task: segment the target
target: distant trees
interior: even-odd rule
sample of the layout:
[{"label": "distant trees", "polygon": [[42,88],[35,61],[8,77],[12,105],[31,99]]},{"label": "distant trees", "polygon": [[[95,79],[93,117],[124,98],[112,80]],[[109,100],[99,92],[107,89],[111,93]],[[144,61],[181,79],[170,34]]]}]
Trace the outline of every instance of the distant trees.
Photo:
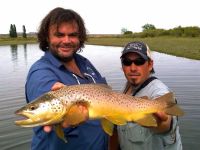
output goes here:
[{"label": "distant trees", "polygon": [[184,27],[179,26],[172,29],[167,30],[163,29],[156,29],[156,27],[154,25],[150,24],[144,24],[146,25],[142,26],[143,31],[141,32],[137,32],[133,33],[132,31],[128,31],[126,28],[122,28],[121,30],[124,37],[141,38],[150,37],[167,36],[184,37],[200,37],[200,27],[196,26]]},{"label": "distant trees", "polygon": [[193,27],[183,27],[179,26],[170,30],[169,31],[171,35],[178,37],[196,37],[200,36],[200,28],[195,26]]},{"label": "distant trees", "polygon": [[[11,24],[10,27],[9,34],[11,38],[17,38],[18,37],[17,30],[15,24]],[[22,35],[22,37],[25,38],[27,38],[26,29],[25,25],[22,26],[22,32],[23,30]]]},{"label": "distant trees", "polygon": [[16,38],[17,36],[17,32],[15,24],[11,24],[10,27],[9,34],[11,38]]},{"label": "distant trees", "polygon": [[123,28],[121,30],[122,35],[123,34],[132,34],[134,32],[127,30],[129,29]]},{"label": "distant trees", "polygon": [[121,31],[122,35],[123,34],[128,31],[127,30],[126,28],[122,28]]},{"label": "distant trees", "polygon": [[24,38],[28,38],[27,37],[25,25],[22,26],[23,30],[22,37]]},{"label": "distant trees", "polygon": [[154,25],[150,24],[144,24],[146,25],[142,26],[143,31],[152,30],[156,29],[156,27]]}]

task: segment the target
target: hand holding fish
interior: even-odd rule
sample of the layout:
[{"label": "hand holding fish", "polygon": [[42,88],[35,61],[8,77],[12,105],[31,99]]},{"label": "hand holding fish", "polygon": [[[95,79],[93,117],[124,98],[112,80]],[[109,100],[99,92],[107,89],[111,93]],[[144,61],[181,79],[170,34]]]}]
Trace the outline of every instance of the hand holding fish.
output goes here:
[{"label": "hand holding fish", "polygon": [[157,124],[157,126],[155,127],[151,127],[152,130],[156,133],[162,133],[166,132],[170,130],[171,120],[172,122],[172,116],[165,114],[167,113],[161,112],[157,112],[153,114],[155,115],[154,116],[156,120]]},{"label": "hand holding fish", "polygon": [[51,89],[57,91],[51,91],[39,97],[34,101],[21,108],[15,112],[17,115],[21,115],[27,117],[23,120],[16,120],[14,124],[25,127],[29,127],[44,126],[45,131],[51,131],[51,127],[45,125],[52,125],[56,124],[56,128],[55,130],[58,136],[66,142],[61,126],[65,127],[69,125],[76,126],[88,120],[99,119],[101,120],[101,124],[103,129],[107,134],[112,135],[113,133],[114,124],[117,125],[123,125],[130,121],[135,122],[141,125],[146,127],[148,126],[157,132],[165,132],[169,130],[171,119],[170,115],[177,116],[182,116],[184,113],[180,107],[174,102],[174,96],[171,92],[159,97],[154,100],[149,100],[145,98],[141,98],[135,97],[129,95],[114,91],[106,85],[98,84],[85,84],[77,85],[65,86],[61,83],[56,83]]},{"label": "hand holding fish", "polygon": [[[51,90],[54,91],[59,89],[63,87],[65,85],[63,83],[57,82],[52,86]],[[53,127],[51,126],[44,126],[43,129],[46,133],[48,133],[52,131]],[[64,123],[63,127],[68,127],[67,123],[64,122],[63,125]]]},{"label": "hand holding fish", "polygon": [[[54,91],[58,90],[66,85],[64,85],[64,84],[60,82],[56,82],[52,87],[51,90]],[[79,113],[86,114],[88,113],[88,109],[84,106],[83,105],[79,105],[78,108],[78,110],[81,112]],[[52,131],[53,127],[54,126],[44,126],[43,129],[46,133],[48,133]],[[69,126],[68,122],[64,120],[62,124],[62,127],[65,128],[69,127]],[[87,118],[86,119],[87,121]]]}]

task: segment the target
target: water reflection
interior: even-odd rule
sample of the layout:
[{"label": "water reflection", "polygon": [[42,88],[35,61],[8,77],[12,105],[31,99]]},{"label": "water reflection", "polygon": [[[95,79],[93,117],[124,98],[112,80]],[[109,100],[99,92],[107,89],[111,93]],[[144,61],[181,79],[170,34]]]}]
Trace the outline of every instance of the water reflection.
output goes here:
[{"label": "water reflection", "polygon": [[23,45],[24,51],[24,57],[26,65],[27,65],[27,44],[25,44]]},{"label": "water reflection", "polygon": [[28,57],[27,50],[27,44],[20,45],[12,44],[11,46],[10,44],[11,58],[12,62],[17,62],[18,60],[18,52],[19,54],[18,49],[18,45],[20,47],[19,50],[19,51],[23,50],[23,54],[25,62],[27,62],[27,55]]},{"label": "water reflection", "polygon": [[14,44],[10,45],[10,48],[12,56],[12,61],[16,62],[18,58],[18,50],[17,52],[18,48],[18,45]]}]

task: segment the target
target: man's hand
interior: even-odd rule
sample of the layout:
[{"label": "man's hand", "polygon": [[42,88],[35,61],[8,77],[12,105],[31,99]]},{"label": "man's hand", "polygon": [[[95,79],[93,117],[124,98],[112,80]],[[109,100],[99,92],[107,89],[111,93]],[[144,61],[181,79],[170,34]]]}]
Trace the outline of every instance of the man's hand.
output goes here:
[{"label": "man's hand", "polygon": [[[51,90],[54,91],[59,89],[65,86],[64,84],[60,82],[56,82],[52,87]],[[53,127],[51,126],[44,126],[43,129],[46,133],[48,133],[52,131]],[[63,127],[68,127],[67,123],[63,123]]]},{"label": "man's hand", "polygon": [[60,82],[56,82],[52,87],[51,90],[54,91],[59,89],[65,86],[64,84]]},{"label": "man's hand", "polygon": [[155,127],[151,127],[152,130],[156,133],[164,133],[170,130],[170,126],[171,124],[172,118],[171,116],[166,114],[163,112],[156,112],[158,113],[154,113],[155,119],[156,117],[157,125],[159,126]]},{"label": "man's hand", "polygon": [[50,133],[51,132],[53,127],[51,126],[44,126],[43,129],[46,133]]},{"label": "man's hand", "polygon": [[[82,118],[80,118],[83,123],[84,121],[88,120],[88,110],[86,106],[82,105],[79,105],[75,106],[72,108],[77,110],[77,109],[79,110],[75,113],[80,114],[81,117],[82,115]],[[64,83],[57,82],[52,86],[51,90],[53,91],[58,90],[66,85],[62,84]],[[44,125],[43,130],[47,133],[51,132],[53,127],[51,126],[45,126]],[[70,126],[67,121],[63,121],[62,124],[63,128],[66,128]],[[73,111],[72,109],[71,111]]]}]

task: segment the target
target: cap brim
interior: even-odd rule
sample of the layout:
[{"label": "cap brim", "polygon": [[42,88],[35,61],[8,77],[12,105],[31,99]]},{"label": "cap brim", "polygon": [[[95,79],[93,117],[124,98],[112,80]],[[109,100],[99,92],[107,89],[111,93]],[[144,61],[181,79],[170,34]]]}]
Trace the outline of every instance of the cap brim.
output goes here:
[{"label": "cap brim", "polygon": [[121,58],[125,55],[129,53],[136,53],[140,55],[143,59],[148,60],[148,56],[147,56],[140,52],[131,50],[129,51],[127,51],[121,55],[123,56],[119,57]]}]

